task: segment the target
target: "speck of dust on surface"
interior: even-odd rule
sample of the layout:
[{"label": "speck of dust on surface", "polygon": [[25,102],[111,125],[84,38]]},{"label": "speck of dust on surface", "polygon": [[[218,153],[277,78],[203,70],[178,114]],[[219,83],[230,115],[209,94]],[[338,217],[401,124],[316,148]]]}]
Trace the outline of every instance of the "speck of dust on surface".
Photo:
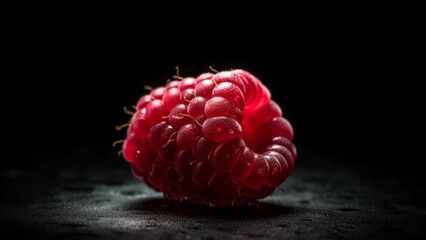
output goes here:
[{"label": "speck of dust on surface", "polygon": [[[421,238],[425,236],[424,224],[426,219],[425,203],[416,197],[423,188],[418,184],[393,178],[381,178],[369,177],[365,169],[354,167],[343,169],[337,169],[338,164],[322,159],[321,165],[330,165],[319,169],[317,165],[301,164],[280,188],[269,197],[252,206],[230,207],[210,207],[166,200],[158,193],[149,188],[141,181],[133,177],[127,167],[73,167],[62,169],[56,174],[49,174],[53,169],[45,169],[43,174],[22,170],[5,171],[1,173],[1,187],[8,194],[3,196],[0,207],[1,217],[1,228],[4,234],[35,239],[149,239],[153,238],[188,239],[346,239],[362,238],[375,239],[394,239]],[[394,195],[394,189],[406,189]]]}]

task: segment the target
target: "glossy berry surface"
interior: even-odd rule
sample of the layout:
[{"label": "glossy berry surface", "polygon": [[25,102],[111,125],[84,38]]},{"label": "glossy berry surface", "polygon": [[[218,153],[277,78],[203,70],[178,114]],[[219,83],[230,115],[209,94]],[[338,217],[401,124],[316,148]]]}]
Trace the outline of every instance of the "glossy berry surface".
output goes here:
[{"label": "glossy berry surface", "polygon": [[171,81],[165,86],[153,89],[150,94],[141,97],[138,102],[127,132],[127,138],[123,146],[123,155],[130,164],[134,175],[142,179],[152,188],[163,193],[167,199],[178,200],[187,200],[194,203],[212,206],[231,205],[248,205],[268,196],[292,173],[296,156],[296,149],[292,142],[293,132],[291,125],[282,115],[281,109],[271,98],[270,92],[256,77],[244,70],[233,70],[214,73],[203,73],[196,78],[188,77],[178,81]]}]

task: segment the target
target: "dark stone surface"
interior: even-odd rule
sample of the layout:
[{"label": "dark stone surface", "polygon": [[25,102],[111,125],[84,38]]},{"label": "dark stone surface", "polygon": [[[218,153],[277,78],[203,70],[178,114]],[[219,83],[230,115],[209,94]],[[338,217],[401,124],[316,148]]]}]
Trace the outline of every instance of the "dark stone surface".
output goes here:
[{"label": "dark stone surface", "polygon": [[263,200],[256,206],[211,208],[164,200],[161,195],[147,188],[144,183],[133,177],[126,164],[115,166],[107,166],[86,164],[81,166],[51,166],[32,169],[8,169],[1,172],[1,184],[3,192],[1,199],[0,214],[2,233],[32,239],[36,238],[51,239],[196,239],[328,239],[404,239],[423,238],[425,234],[426,215],[423,186],[415,178],[397,177],[391,173],[383,174],[364,166],[343,165],[337,161],[318,158],[314,161],[300,161],[293,175],[270,197]]}]

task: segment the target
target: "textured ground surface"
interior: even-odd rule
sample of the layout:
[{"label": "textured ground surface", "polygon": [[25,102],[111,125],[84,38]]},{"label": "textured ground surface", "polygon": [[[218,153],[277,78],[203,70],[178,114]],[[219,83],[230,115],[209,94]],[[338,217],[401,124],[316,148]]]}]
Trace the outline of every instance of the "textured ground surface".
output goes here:
[{"label": "textured ground surface", "polygon": [[343,166],[334,161],[319,159],[311,159],[310,161],[300,162],[294,173],[282,186],[283,191],[279,190],[256,206],[232,208],[216,208],[200,207],[185,203],[170,202],[163,199],[161,195],[150,190],[143,183],[132,176],[125,164],[114,167],[90,166],[69,166],[59,171],[57,167],[41,167],[36,170],[15,169],[1,170],[1,185],[3,193],[1,197],[0,215],[2,233],[31,238],[66,239],[146,239],[154,238],[167,239],[356,239],[364,237],[371,239],[406,239],[421,238],[425,236],[426,216],[423,186],[412,178],[399,178],[386,173],[378,178],[373,170],[365,167]]}]

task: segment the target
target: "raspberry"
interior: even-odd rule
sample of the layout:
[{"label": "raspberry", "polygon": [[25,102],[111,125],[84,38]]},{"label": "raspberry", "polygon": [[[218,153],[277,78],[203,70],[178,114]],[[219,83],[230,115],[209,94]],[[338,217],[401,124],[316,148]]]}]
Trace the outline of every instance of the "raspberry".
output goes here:
[{"label": "raspberry", "polygon": [[214,73],[203,73],[196,78],[188,77],[178,81],[171,81],[166,86],[152,89],[150,94],[142,96],[139,100],[127,131],[127,137],[122,148],[124,157],[131,165],[133,174],[142,179],[152,188],[163,193],[165,198],[180,201],[187,200],[194,203],[212,206],[227,205],[249,205],[272,194],[276,188],[293,172],[296,149],[292,142],[293,132],[291,125],[282,115],[281,109],[271,98],[270,92],[256,77],[244,70],[233,70]]}]

